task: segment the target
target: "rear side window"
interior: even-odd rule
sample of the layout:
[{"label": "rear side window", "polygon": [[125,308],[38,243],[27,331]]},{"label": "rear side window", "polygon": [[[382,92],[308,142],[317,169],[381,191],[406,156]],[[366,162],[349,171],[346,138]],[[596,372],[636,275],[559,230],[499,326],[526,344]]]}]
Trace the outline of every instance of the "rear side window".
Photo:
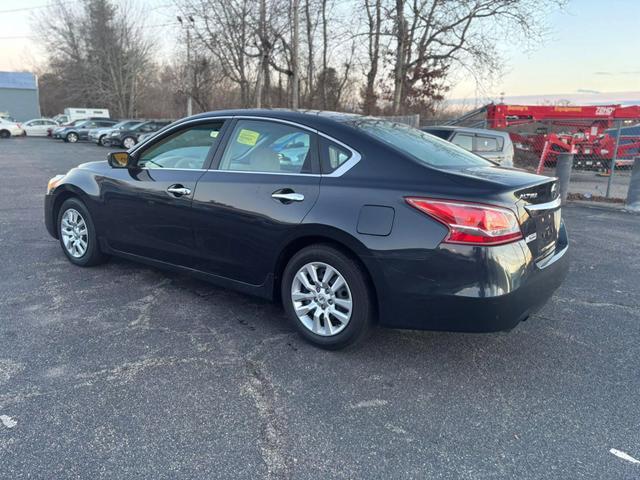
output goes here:
[{"label": "rear side window", "polygon": [[503,143],[501,138],[499,139],[495,137],[482,136],[478,135],[476,138],[476,145],[473,151],[482,152],[498,152],[502,150],[502,145]]},{"label": "rear side window", "polygon": [[310,132],[285,123],[259,120],[242,120],[238,120],[230,137],[219,165],[220,170],[274,173],[312,173],[313,165],[314,135]]},{"label": "rear side window", "polygon": [[321,161],[321,169],[323,174],[329,174],[335,171],[352,157],[352,152],[345,148],[325,138],[322,138],[320,143],[321,147],[320,153]]}]

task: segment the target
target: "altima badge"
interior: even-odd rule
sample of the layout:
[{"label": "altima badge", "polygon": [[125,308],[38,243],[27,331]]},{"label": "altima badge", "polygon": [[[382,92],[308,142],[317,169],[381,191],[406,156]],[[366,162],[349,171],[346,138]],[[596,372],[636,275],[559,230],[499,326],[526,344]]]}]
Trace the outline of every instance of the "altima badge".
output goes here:
[{"label": "altima badge", "polygon": [[520,195],[520,198],[526,200],[535,199],[538,197],[538,193],[534,192],[532,193],[524,193]]}]

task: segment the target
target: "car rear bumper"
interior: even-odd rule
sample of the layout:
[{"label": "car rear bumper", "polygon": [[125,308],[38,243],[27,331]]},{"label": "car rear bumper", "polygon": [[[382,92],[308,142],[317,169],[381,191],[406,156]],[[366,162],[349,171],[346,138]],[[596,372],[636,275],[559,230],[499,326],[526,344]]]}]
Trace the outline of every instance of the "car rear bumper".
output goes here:
[{"label": "car rear bumper", "polygon": [[414,258],[400,258],[397,253],[391,258],[377,258],[385,280],[382,289],[378,284],[380,323],[386,327],[471,332],[491,332],[509,330],[541,308],[563,282],[569,269],[568,240],[566,230],[562,224],[555,252],[541,261],[535,261],[526,243],[522,241],[502,246],[486,247],[475,247],[462,245],[442,244],[438,249],[420,254],[414,252]]}]

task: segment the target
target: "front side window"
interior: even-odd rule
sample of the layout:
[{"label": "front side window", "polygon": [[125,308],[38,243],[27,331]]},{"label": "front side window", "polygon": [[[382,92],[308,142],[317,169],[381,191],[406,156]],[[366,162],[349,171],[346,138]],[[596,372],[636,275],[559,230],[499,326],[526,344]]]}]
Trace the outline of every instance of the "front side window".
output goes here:
[{"label": "front side window", "polygon": [[153,169],[166,168],[189,169],[203,169],[210,150],[217,140],[223,123],[219,122],[213,122],[190,127],[171,134],[142,151],[137,162],[138,167]]},{"label": "front side window", "polygon": [[219,170],[283,173],[312,173],[312,133],[287,124],[272,121],[250,120],[239,120],[233,130],[220,163]]},{"label": "front side window", "polygon": [[346,123],[391,146],[419,162],[429,166],[440,168],[467,166],[487,166],[494,164],[468,151],[453,144],[421,131],[407,125],[379,119],[366,117],[355,120]]}]

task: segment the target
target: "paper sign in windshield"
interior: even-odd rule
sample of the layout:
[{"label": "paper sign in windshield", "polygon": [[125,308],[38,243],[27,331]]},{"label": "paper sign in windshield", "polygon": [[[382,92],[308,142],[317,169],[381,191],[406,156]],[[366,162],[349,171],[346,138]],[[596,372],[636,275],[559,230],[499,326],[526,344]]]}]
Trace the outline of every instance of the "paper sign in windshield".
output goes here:
[{"label": "paper sign in windshield", "polygon": [[237,143],[243,144],[245,145],[254,146],[257,142],[259,138],[259,133],[251,130],[245,129],[241,129],[237,138]]}]

